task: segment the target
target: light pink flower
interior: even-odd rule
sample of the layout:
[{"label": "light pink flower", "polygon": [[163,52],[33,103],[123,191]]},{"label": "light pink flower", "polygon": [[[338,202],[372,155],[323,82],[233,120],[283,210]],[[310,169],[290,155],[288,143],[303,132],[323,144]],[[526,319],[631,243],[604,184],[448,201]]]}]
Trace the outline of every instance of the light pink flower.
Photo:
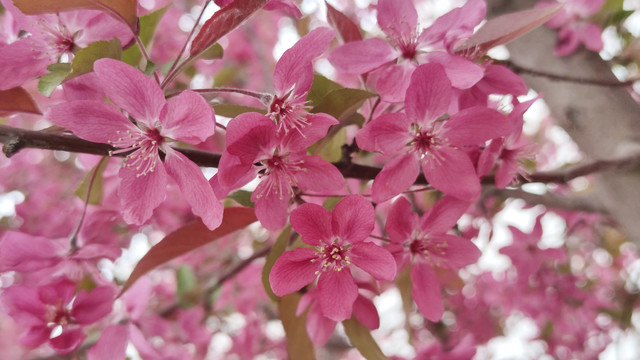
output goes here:
[{"label": "light pink flower", "polygon": [[[12,286],[4,291],[0,298],[0,303],[8,314],[20,325],[29,329],[20,338],[21,343],[30,347],[37,347],[46,342],[58,353],[63,354],[70,353],[81,345],[86,336],[82,327],[94,323],[110,313],[115,295],[114,287],[107,286],[98,286],[90,292],[83,290],[76,293],[76,284],[65,278],[58,278],[46,285],[36,288],[19,285]],[[58,336],[52,337],[52,333],[57,327],[62,331]]]},{"label": "light pink flower", "polygon": [[270,283],[275,294],[282,296],[296,291],[318,279],[318,301],[323,316],[335,321],[341,321],[351,317],[354,303],[358,295],[358,288],[351,274],[350,267],[354,265],[368,273],[378,280],[393,280],[396,273],[395,261],[386,249],[365,240],[373,230],[375,216],[373,206],[360,195],[351,195],[342,199],[331,212],[316,204],[303,204],[291,213],[291,225],[301,236],[303,242],[315,248],[304,247],[285,252],[275,263],[270,274]]},{"label": "light pink flower", "polygon": [[442,268],[457,270],[472,263],[476,262],[480,255],[479,249],[468,239],[446,233],[456,224],[459,218],[469,208],[469,203],[446,195],[432,208],[419,219],[417,214],[411,212],[411,205],[408,200],[402,197],[395,201],[389,213],[386,224],[385,229],[393,244],[389,246],[389,250],[393,253],[400,267],[411,261],[412,296],[417,305],[420,312],[430,321],[439,321],[444,311],[441,294],[440,286],[435,269]]},{"label": "light pink flower", "polygon": [[134,68],[122,62],[110,59],[102,59],[95,62],[94,69],[106,95],[132,118],[133,122],[111,103],[92,100],[71,101],[54,106],[47,110],[45,117],[56,125],[66,127],[78,136],[90,141],[107,143],[119,149],[113,153],[131,151],[119,173],[121,180],[119,191],[124,219],[129,223],[142,224],[150,218],[154,209],[164,200],[168,175],[175,180],[195,214],[201,217],[207,227],[214,230],[222,221],[222,206],[198,166],[168,145],[172,141],[177,140],[192,144],[198,144],[213,134],[215,129],[215,119],[213,110],[201,96],[188,90],[167,101],[160,87],[152,80]]},{"label": "light pink flower", "polygon": [[380,151],[387,155],[395,155],[375,178],[372,188],[372,195],[375,202],[385,201],[410,187],[418,177],[421,166],[425,177],[433,187],[445,193],[462,199],[473,200],[479,196],[481,188],[474,166],[464,148],[483,145],[487,140],[505,135],[512,131],[513,125],[506,117],[495,110],[479,106],[468,108],[453,114],[448,115],[453,95],[451,85],[442,67],[436,64],[426,64],[418,67],[413,74],[406,96],[404,113],[383,114],[365,125],[356,135],[357,144],[362,149],[369,151]]},{"label": "light pink flower", "polygon": [[337,123],[335,119],[325,114],[312,114],[307,116],[310,126],[306,127],[303,135],[299,131],[279,132],[278,127],[272,120],[258,113],[245,113],[233,119],[228,125],[226,138],[227,148],[222,156],[216,178],[222,188],[231,189],[241,187],[257,176],[262,180],[251,196],[255,203],[256,215],[265,228],[274,231],[283,227],[286,222],[290,200],[294,194],[293,187],[314,191],[333,191],[344,187],[345,183],[344,177],[335,167],[318,156],[307,155],[306,148],[325,136],[329,127]]},{"label": "light pink flower", "polygon": [[[554,49],[554,53],[559,56],[566,56],[574,53],[581,43],[588,49],[592,51],[598,52],[603,49],[602,30],[600,26],[594,23],[588,21],[589,17],[597,13],[606,0],[565,0],[564,5],[556,15],[545,24],[550,28],[558,30],[558,39]],[[556,1],[542,1],[535,5],[538,7],[557,5]]]}]

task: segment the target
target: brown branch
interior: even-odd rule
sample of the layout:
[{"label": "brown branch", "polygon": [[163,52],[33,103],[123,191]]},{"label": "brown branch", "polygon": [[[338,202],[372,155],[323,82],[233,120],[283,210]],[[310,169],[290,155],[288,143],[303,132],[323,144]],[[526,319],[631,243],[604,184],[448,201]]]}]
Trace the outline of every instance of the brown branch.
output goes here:
[{"label": "brown branch", "polygon": [[[104,156],[108,156],[115,149],[109,145],[87,141],[70,134],[28,130],[2,125],[0,125],[0,143],[4,143],[3,152],[7,157],[11,157],[21,150],[27,148],[34,148],[92,154]],[[517,183],[555,183],[564,184],[575,178],[591,174],[615,170],[622,170],[629,169],[640,164],[640,153],[633,154],[617,158],[596,160],[566,168],[550,171],[533,173],[524,177],[520,176],[516,179]],[[347,158],[334,164],[344,177],[365,180],[372,180],[379,174],[381,168],[351,163],[349,151]],[[197,149],[175,147],[174,149],[182,153],[199,166],[208,167],[218,167],[221,155]],[[482,184],[487,185],[495,184],[493,176],[487,176],[482,179]],[[428,183],[422,174],[416,180],[415,185],[427,185]],[[126,156],[127,153],[113,154],[113,156]]]},{"label": "brown branch", "polygon": [[552,80],[570,82],[581,84],[602,86],[607,87],[620,87],[631,86],[635,82],[640,80],[640,78],[631,78],[625,81],[613,81],[598,79],[594,79],[580,78],[566,75],[556,74],[524,67],[507,60],[508,61],[495,61],[495,63],[505,65],[518,74],[526,74],[540,77],[544,77]]},{"label": "brown branch", "polygon": [[519,198],[532,205],[542,205],[551,209],[560,209],[572,211],[580,211],[604,214],[609,215],[608,210],[600,203],[591,197],[585,196],[564,196],[548,193],[540,195],[527,192],[521,189],[498,189],[494,187],[486,187],[483,192],[483,198],[495,196],[505,198]]}]

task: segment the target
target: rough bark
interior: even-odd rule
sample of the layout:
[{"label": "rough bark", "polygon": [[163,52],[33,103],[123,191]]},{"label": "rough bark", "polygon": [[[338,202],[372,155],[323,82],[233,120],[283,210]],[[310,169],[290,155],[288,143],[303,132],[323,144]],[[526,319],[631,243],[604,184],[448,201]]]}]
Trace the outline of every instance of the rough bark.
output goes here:
[{"label": "rough bark", "polygon": [[[640,149],[640,107],[632,98],[625,87],[611,87],[566,81],[540,76],[522,74],[528,85],[544,95],[544,100],[549,106],[558,124],[564,128],[588,159],[604,158],[630,155]],[[556,57],[552,51],[556,38],[555,32],[544,27],[541,27],[507,45],[513,63],[518,66],[546,73],[574,78],[589,79],[606,82],[616,82],[609,63],[601,59],[599,55],[583,49],[568,57]],[[627,170],[603,173],[595,176],[594,194],[622,228],[630,240],[640,245],[640,169],[636,168]],[[489,17],[533,7],[535,0],[489,0]]]}]

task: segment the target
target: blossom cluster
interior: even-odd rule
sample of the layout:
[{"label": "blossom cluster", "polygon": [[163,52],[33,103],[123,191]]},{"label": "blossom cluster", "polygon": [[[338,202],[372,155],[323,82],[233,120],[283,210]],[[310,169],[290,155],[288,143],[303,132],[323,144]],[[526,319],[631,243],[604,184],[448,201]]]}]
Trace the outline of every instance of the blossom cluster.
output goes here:
[{"label": "blossom cluster", "polygon": [[[350,340],[364,354],[379,347],[368,332],[380,328],[384,317],[378,300],[398,289],[408,321],[399,326],[414,347],[396,357],[471,359],[491,338],[500,336],[508,316],[525,316],[534,321],[550,355],[560,358],[595,356],[611,342],[610,331],[629,319],[611,313],[629,304],[615,299],[614,292],[634,293],[620,276],[636,261],[633,249],[614,242],[604,251],[592,238],[586,247],[569,241],[556,248],[542,246],[542,219],[558,216],[567,224],[566,237],[587,238],[606,222],[601,216],[575,212],[540,211],[532,232],[509,226],[512,243],[498,251],[512,263],[498,278],[477,266],[487,251],[482,236],[508,204],[482,192],[488,187],[499,190],[525,182],[537,150],[532,138],[523,132],[525,113],[541,96],[531,96],[523,79],[507,66],[484,55],[486,43],[474,38],[488,10],[484,0],[471,0],[432,20],[422,15],[412,0],[380,0],[365,10],[343,0],[340,11],[327,3],[327,25],[289,0],[214,1],[219,8],[209,20],[194,20],[194,34],[183,28],[192,1],[133,1],[130,9],[118,2],[82,2],[82,6],[51,5],[53,10],[35,11],[21,1],[0,0],[4,8],[0,33],[0,93],[19,105],[14,109],[0,102],[1,127],[33,130],[78,144],[70,153],[21,148],[1,159],[0,194],[20,193],[25,197],[12,216],[0,220],[0,328],[15,326],[17,337],[10,356],[27,358],[41,354],[85,354],[88,359],[125,358],[133,349],[144,359],[250,358],[260,354],[282,359],[329,343],[340,322]],[[544,2],[526,18],[532,28],[551,18],[548,27],[560,29],[557,55],[568,55],[582,43],[588,50],[601,50],[600,28],[584,21],[601,7],[602,1],[573,1],[560,8]],[[264,55],[276,47],[273,25],[296,21],[301,38],[274,60]],[[117,272],[140,240],[153,246],[128,278]],[[375,15],[378,33],[364,35],[355,19],[360,11]],[[268,324],[278,315],[286,335],[272,336]],[[511,39],[522,34],[521,24],[513,24],[500,36]],[[216,336],[230,341],[230,346],[214,349]],[[234,19],[248,18],[260,8],[265,9],[242,25]],[[195,1],[203,15],[210,2]]]}]

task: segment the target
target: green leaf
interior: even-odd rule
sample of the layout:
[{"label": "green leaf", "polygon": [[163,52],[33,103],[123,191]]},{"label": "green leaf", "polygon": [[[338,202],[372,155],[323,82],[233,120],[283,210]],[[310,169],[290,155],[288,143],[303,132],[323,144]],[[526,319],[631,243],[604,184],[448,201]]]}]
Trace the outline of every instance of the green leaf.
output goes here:
[{"label": "green leaf", "polygon": [[71,71],[71,63],[57,63],[55,64],[50,64],[47,68],[50,72],[39,79],[38,86],[38,90],[44,95],[48,97],[51,95],[58,85],[60,85],[62,82]]},{"label": "green leaf", "polygon": [[213,106],[216,115],[225,116],[223,117],[233,118],[241,114],[249,112],[255,112],[263,114],[267,114],[265,109],[256,108],[247,106],[231,104],[217,104]]},{"label": "green leaf", "polygon": [[201,54],[198,57],[198,59],[202,59],[209,60],[219,59],[223,57],[224,51],[222,47],[219,43],[215,43],[211,46]]},{"label": "green leaf", "polygon": [[[169,7],[168,5],[149,14],[139,17],[140,31],[139,36],[142,43],[146,48],[150,44],[157,27],[160,21]],[[139,46],[136,44],[135,46],[131,46],[123,53],[122,60],[130,65],[137,67],[142,57],[142,55]]]},{"label": "green leaf", "polygon": [[96,60],[103,58],[110,58],[120,60],[122,56],[122,47],[120,41],[115,37],[112,41],[99,41],[91,43],[85,48],[80,50],[75,56],[71,64],[72,72],[63,80],[66,81],[77,76],[85,74],[93,71],[93,65]]},{"label": "green leaf", "polygon": [[186,264],[178,268],[176,272],[177,294],[179,304],[184,307],[189,307],[195,305],[199,301],[200,295],[197,279],[192,267]]},{"label": "green leaf", "polygon": [[285,251],[288,245],[291,231],[291,227],[289,225],[283,229],[281,233],[272,247],[266,259],[262,274],[262,280],[265,290],[269,296],[273,300],[277,302],[278,298],[273,292],[270,285],[269,278],[270,272],[275,262]]},{"label": "green leaf", "polygon": [[231,194],[226,197],[235,201],[239,204],[246,207],[254,208],[254,204],[251,200],[252,192],[244,190],[238,190]]},{"label": "green leaf", "polygon": [[347,125],[352,117],[367,99],[377,96],[376,94],[364,90],[345,88],[340,88],[329,92],[319,101],[317,105],[312,108],[311,113],[326,113],[334,117],[341,122],[342,125]]},{"label": "green leaf", "polygon": [[367,360],[388,360],[388,359],[381,350],[371,335],[370,331],[363,325],[354,318],[352,318],[342,322],[346,334],[351,342]]},{"label": "green leaf", "polygon": [[[108,163],[109,157],[103,157],[98,164],[91,169],[85,176],[82,182],[75,192],[75,195],[81,199],[91,205],[100,205],[103,197],[103,173]],[[87,194],[88,189],[90,189],[90,193]]]},{"label": "green leaf", "polygon": [[334,209],[338,202],[342,200],[342,197],[327,197],[323,203],[323,207],[328,210],[331,211]]},{"label": "green leaf", "polygon": [[315,74],[311,88],[308,94],[307,98],[311,103],[312,106],[316,106],[320,101],[324,97],[331,91],[343,88],[341,85],[327,78],[320,74]]},{"label": "green leaf", "polygon": [[340,161],[342,157],[342,146],[347,143],[347,134],[345,128],[341,128],[338,132],[327,141],[319,144],[320,150],[316,154],[323,158],[326,161],[334,163]]},{"label": "green leaf", "polygon": [[284,328],[287,341],[287,351],[289,359],[302,360],[315,360],[315,356],[314,347],[306,331],[306,321],[307,311],[300,317],[296,317],[296,311],[301,295],[298,293],[292,293],[281,298],[278,302],[278,310],[282,324]]},{"label": "green leaf", "polygon": [[157,244],[151,248],[143,258],[138,263],[124,285],[120,295],[127,291],[139,278],[160,265],[189,252],[199,247],[215,241],[220,238],[245,227],[257,220],[253,209],[241,207],[224,208],[223,220],[221,226],[214,230],[209,230],[199,219],[180,228],[169,234]]}]

